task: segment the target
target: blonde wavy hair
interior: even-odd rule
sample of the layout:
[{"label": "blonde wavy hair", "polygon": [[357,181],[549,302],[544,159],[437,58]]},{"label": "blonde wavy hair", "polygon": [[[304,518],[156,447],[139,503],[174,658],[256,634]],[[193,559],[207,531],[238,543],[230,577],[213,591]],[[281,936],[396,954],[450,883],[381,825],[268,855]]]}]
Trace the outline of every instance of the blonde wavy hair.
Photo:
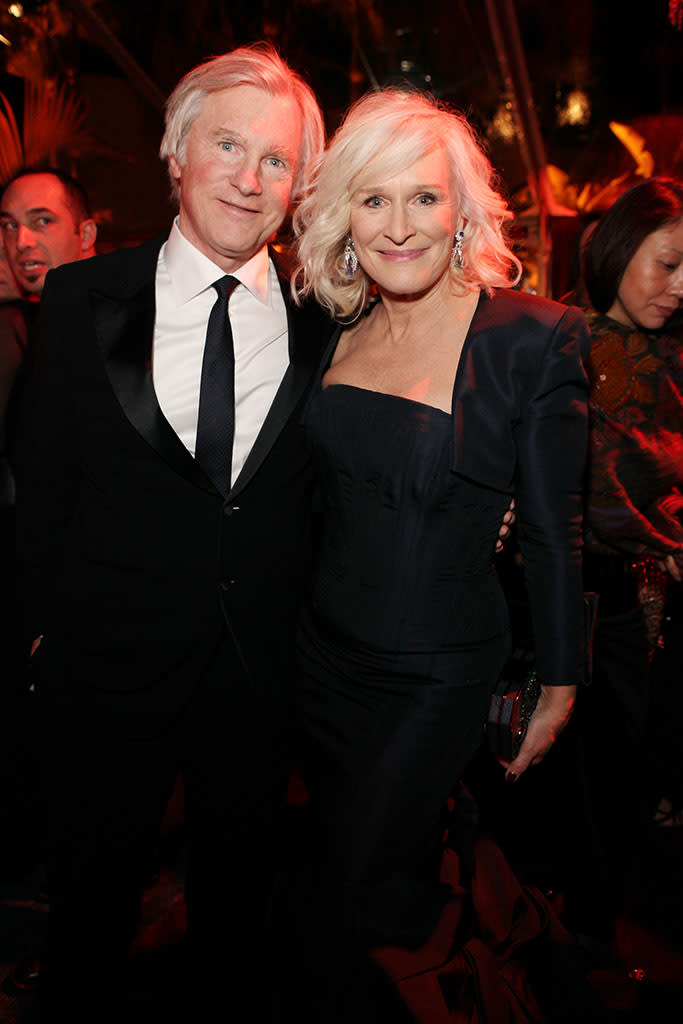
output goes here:
[{"label": "blonde wavy hair", "polygon": [[311,294],[335,318],[349,322],[357,318],[369,302],[373,283],[360,266],[353,278],[347,275],[343,252],[350,230],[351,198],[365,184],[395,176],[440,145],[445,150],[459,212],[464,220],[464,267],[450,267],[455,280],[468,290],[508,287],[519,281],[522,266],[505,241],[503,226],[512,216],[497,186],[497,177],[468,120],[429,95],[390,86],[364,96],[350,108],[317,167],[308,190],[292,219],[297,241],[298,266],[292,281],[292,293],[297,301]]}]

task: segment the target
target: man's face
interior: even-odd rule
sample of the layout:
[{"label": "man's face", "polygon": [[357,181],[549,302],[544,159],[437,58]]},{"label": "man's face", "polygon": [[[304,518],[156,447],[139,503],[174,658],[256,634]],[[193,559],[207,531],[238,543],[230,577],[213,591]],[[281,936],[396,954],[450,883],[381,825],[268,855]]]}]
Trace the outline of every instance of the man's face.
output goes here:
[{"label": "man's face", "polygon": [[288,96],[272,96],[260,89],[247,84],[209,94],[187,136],[183,165],[174,156],[169,159],[170,172],[180,185],[180,229],[185,238],[227,273],[231,273],[255,255],[282,224],[288,210],[296,171],[302,132],[301,114],[295,100]]},{"label": "man's face", "polygon": [[37,173],[24,176],[11,183],[5,191],[0,206],[0,224],[9,263],[18,282],[26,293],[40,296],[43,289],[45,277],[49,269],[80,259],[88,253],[94,241],[91,234],[95,227],[90,219],[77,225],[73,211],[67,202],[65,191],[60,181],[49,173]]}]

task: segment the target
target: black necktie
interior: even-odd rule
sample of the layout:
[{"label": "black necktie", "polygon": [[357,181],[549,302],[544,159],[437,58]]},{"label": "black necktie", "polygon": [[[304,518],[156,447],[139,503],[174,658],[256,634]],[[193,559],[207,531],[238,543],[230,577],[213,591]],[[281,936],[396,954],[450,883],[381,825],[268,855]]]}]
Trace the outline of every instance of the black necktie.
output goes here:
[{"label": "black necktie", "polygon": [[228,494],[231,484],[231,469],[235,414],[234,409],[234,354],[232,334],[228,314],[228,304],[230,295],[239,282],[235,277],[225,276],[212,284],[219,295],[209,315],[202,367],[195,458],[223,496]]}]

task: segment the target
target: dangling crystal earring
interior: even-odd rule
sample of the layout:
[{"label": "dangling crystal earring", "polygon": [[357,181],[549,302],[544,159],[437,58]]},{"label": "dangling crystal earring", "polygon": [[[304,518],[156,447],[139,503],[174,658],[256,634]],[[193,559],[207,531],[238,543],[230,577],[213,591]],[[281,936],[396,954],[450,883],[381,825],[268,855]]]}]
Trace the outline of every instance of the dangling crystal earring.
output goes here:
[{"label": "dangling crystal earring", "polygon": [[454,245],[452,250],[451,259],[452,265],[457,269],[462,269],[464,265],[463,243],[464,235],[464,230],[459,230],[454,237]]},{"label": "dangling crystal earring", "polygon": [[349,235],[346,240],[344,251],[344,261],[346,269],[347,277],[352,278],[358,270],[359,262],[354,247],[353,241],[350,235]]}]

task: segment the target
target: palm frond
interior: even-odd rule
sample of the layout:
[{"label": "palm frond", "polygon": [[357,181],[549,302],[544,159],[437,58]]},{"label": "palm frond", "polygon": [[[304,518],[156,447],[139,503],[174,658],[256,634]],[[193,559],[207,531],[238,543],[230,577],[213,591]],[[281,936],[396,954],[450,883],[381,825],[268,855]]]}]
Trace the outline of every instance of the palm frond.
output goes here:
[{"label": "palm frond", "polygon": [[52,82],[43,80],[35,82],[26,81],[23,128],[23,137],[25,161],[28,166],[45,162],[56,164],[60,150],[71,149],[81,140],[85,113],[79,99],[63,85],[57,86]]},{"label": "palm frond", "polygon": [[24,153],[21,138],[14,113],[10,104],[4,94],[0,92],[0,99],[4,112],[0,108],[0,182],[4,184],[15,173],[24,165]]}]

